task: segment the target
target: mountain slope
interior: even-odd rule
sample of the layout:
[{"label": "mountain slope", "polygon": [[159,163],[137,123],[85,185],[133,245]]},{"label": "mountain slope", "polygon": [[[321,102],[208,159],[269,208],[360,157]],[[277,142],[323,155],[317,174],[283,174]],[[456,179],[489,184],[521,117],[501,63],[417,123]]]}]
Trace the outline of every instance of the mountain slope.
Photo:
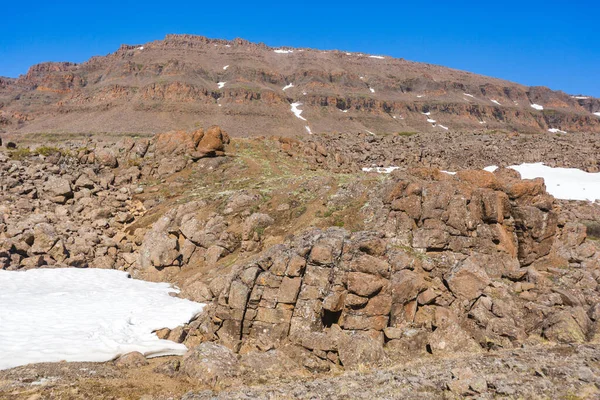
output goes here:
[{"label": "mountain slope", "polygon": [[544,132],[548,130],[600,132],[600,100],[581,96],[572,96],[542,87],[531,87],[438,66],[385,57],[346,52],[303,49],[276,49],[239,39],[227,41],[188,35],[167,35],[165,39],[137,46],[124,45],[114,53],[101,57],[94,57],[82,64],[62,63],[44,63],[33,66],[27,74],[15,79],[0,78],[0,132],[120,132],[153,133],[177,128],[189,129],[199,125],[219,124],[234,135],[247,136],[270,134],[294,136],[325,132],[368,132],[383,134],[406,131],[459,131],[518,130],[524,132]]}]

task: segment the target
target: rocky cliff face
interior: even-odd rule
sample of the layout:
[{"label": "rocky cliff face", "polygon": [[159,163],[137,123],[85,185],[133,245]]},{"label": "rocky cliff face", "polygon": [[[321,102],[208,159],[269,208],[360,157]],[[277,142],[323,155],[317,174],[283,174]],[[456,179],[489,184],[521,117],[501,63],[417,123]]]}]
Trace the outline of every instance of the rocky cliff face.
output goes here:
[{"label": "rocky cliff face", "polygon": [[[124,45],[113,53],[78,65],[70,63],[45,63],[33,66],[28,73],[16,80],[0,79],[0,110],[4,131],[11,132],[130,132],[154,133],[171,129],[191,129],[195,124],[208,125],[216,123],[239,135],[275,134],[289,136],[326,132],[371,132],[383,134],[413,130],[425,132],[504,130],[508,131],[545,132],[550,128],[570,132],[600,132],[600,100],[583,96],[572,96],[540,87],[530,87],[442,67],[386,57],[336,51],[322,51],[307,49],[275,49],[243,40],[223,41],[188,35],[169,35],[163,40],[135,46]],[[302,113],[297,116],[292,112],[292,103]],[[27,116],[16,119],[15,114]]]},{"label": "rocky cliff face", "polygon": [[[352,366],[360,362],[380,361],[384,348],[404,355],[424,353],[442,354],[458,351],[477,352],[492,348],[505,348],[547,340],[566,343],[586,342],[596,335],[593,321],[596,313],[599,259],[596,247],[585,240],[576,224],[560,222],[553,208],[553,198],[545,193],[542,180],[522,181],[508,169],[493,174],[481,171],[463,171],[453,178],[432,169],[397,175],[368,201],[371,211],[363,211],[366,220],[372,221],[373,230],[350,233],[344,229],[312,230],[295,237],[285,244],[272,247],[251,261],[234,269],[224,289],[215,301],[213,314],[214,334],[226,346],[243,353],[257,349],[272,349],[293,343],[309,354],[306,367],[321,368],[328,363]],[[577,264],[577,272],[562,270]],[[577,281],[577,289],[562,284]]]}]

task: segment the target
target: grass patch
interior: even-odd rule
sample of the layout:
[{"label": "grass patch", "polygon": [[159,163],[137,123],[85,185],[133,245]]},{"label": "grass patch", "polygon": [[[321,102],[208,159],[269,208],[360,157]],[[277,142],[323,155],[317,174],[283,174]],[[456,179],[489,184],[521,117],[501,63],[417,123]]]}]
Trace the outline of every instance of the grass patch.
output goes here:
[{"label": "grass patch", "polygon": [[24,147],[22,148],[18,148],[9,152],[9,155],[11,159],[16,160],[23,160],[31,156],[32,155],[31,151],[28,147]]}]

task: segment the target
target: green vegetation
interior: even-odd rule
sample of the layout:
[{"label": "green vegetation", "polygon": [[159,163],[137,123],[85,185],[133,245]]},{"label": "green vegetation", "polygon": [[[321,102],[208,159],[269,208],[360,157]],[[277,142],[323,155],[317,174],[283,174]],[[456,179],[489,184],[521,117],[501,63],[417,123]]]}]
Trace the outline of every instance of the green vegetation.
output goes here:
[{"label": "green vegetation", "polygon": [[14,160],[23,160],[32,155],[30,149],[26,147],[22,148],[20,148],[10,151],[9,154],[10,158]]}]

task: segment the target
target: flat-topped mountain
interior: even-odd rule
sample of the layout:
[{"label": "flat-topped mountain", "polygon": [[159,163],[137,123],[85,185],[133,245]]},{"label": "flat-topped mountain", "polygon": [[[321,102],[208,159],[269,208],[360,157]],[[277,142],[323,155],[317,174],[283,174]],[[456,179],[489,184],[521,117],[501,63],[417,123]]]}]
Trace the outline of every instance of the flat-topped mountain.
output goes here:
[{"label": "flat-topped mountain", "polygon": [[81,64],[67,63],[44,63],[32,66],[27,74],[16,79],[0,78],[0,132],[14,133],[43,132],[79,132],[154,133],[172,129],[190,129],[196,126],[218,124],[236,136],[275,135],[295,136],[326,132],[359,132],[379,134],[413,131],[423,132],[517,130],[523,132],[600,132],[600,99],[570,95],[543,87],[529,87],[506,81],[438,66],[377,55],[308,49],[274,48],[240,39],[228,41],[189,35],[167,35],[165,39],[135,46],[125,45],[110,55],[94,57]]}]

